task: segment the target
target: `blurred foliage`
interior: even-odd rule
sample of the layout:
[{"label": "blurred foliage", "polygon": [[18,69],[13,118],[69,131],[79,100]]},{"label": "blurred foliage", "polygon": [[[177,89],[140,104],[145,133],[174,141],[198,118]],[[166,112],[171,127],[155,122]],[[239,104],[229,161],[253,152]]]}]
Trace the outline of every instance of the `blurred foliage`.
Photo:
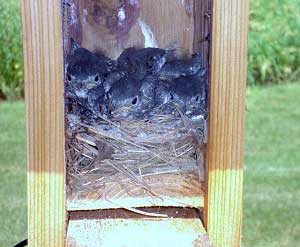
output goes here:
[{"label": "blurred foliage", "polygon": [[22,47],[21,28],[20,5],[19,7],[20,1],[18,0],[0,0],[0,96],[4,97],[8,99],[13,99],[17,98],[22,97],[24,93],[23,88],[23,76]]},{"label": "blurred foliage", "polygon": [[248,85],[259,84],[277,83],[286,80],[295,80],[300,77],[300,11],[300,5],[299,0],[275,0],[271,1],[267,0],[250,0],[250,23],[248,61]]},{"label": "blurred foliage", "polygon": [[[276,83],[287,80],[297,80],[300,76],[300,40],[299,36],[300,18],[300,7],[299,0],[250,0],[250,20],[248,72],[248,85],[261,84]],[[23,85],[22,42],[21,37],[21,24],[19,0],[0,0],[0,98],[4,96],[9,99],[21,98],[24,94]]]}]

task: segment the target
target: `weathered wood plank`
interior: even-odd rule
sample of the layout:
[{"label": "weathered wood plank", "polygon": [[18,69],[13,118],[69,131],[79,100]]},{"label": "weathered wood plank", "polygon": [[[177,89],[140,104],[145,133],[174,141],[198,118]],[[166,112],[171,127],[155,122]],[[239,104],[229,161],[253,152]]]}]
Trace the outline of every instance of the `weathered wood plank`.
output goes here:
[{"label": "weathered wood plank", "polygon": [[[76,0],[68,0],[71,5],[69,12],[69,18],[76,20],[77,30],[83,30],[78,33],[72,26],[69,35],[85,48],[93,51],[100,50],[113,58],[118,57],[124,48],[133,47],[157,46],[163,48],[167,48],[171,46],[176,46],[191,53],[193,52],[195,27],[193,10],[194,6],[194,0],[144,0],[128,2],[129,1],[122,1],[90,0],[86,1]],[[124,20],[120,21],[120,14]],[[126,5],[129,8],[121,7]]]},{"label": "weathered wood plank", "polygon": [[211,29],[210,31],[211,25],[211,1],[209,0],[195,0],[194,3],[194,51],[199,51],[202,55],[202,60],[204,65],[208,68],[209,68],[209,59],[210,43]]},{"label": "weathered wood plank", "polygon": [[243,155],[244,129],[244,121],[247,61],[247,41],[248,19],[248,7],[249,1],[229,0],[214,0],[213,5],[212,38],[211,60],[210,111],[209,138],[207,154],[208,178],[205,212],[205,220],[209,236],[214,246],[231,247],[240,246],[241,242],[242,208]]},{"label": "weathered wood plank", "polygon": [[[138,246],[150,247],[157,246],[172,246],[211,247],[207,235],[196,210],[176,208],[171,209],[165,208],[158,208],[157,212],[160,212],[170,216],[169,218],[162,218],[143,216],[130,212],[122,210],[88,212],[71,213],[68,229],[67,238],[67,246],[71,247],[88,246],[112,246],[116,247],[123,246],[133,247]],[[142,209],[148,212],[152,209]]]},{"label": "weathered wood plank", "polygon": [[28,234],[30,246],[64,246],[65,220],[65,195],[64,191],[65,179],[64,148],[64,113],[63,80],[62,32],[61,9],[61,1],[57,0],[54,1],[44,0],[37,1],[33,0],[23,0],[21,3],[22,7],[25,83],[26,114],[27,122],[27,157],[28,179]]}]

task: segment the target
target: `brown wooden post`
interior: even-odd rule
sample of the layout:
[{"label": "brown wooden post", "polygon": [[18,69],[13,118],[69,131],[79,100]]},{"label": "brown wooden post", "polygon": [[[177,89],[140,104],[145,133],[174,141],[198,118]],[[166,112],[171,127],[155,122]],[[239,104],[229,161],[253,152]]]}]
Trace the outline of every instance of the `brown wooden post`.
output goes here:
[{"label": "brown wooden post", "polygon": [[25,83],[25,90],[27,125],[27,151],[28,185],[28,234],[30,246],[64,246],[65,218],[65,175],[64,152],[64,116],[63,83],[62,31],[61,10],[61,0],[24,0],[20,2],[22,6]]},{"label": "brown wooden post", "polygon": [[211,56],[210,112],[209,139],[207,154],[208,180],[206,196],[205,217],[208,232],[210,239],[215,247],[235,247],[241,245],[242,198],[243,168],[244,121],[247,61],[248,3],[249,5],[249,0],[213,0],[212,27]]}]

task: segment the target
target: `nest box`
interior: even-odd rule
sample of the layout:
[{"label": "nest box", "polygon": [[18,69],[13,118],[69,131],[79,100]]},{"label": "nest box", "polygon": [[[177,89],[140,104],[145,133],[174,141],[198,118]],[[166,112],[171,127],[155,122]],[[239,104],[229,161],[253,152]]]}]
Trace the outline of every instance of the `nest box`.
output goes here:
[{"label": "nest box", "polygon": [[247,62],[248,1],[218,0],[109,0],[39,0],[22,0],[22,9],[26,110],[27,122],[28,214],[29,245],[34,246],[205,246],[233,247],[241,245],[243,161],[244,120]]}]

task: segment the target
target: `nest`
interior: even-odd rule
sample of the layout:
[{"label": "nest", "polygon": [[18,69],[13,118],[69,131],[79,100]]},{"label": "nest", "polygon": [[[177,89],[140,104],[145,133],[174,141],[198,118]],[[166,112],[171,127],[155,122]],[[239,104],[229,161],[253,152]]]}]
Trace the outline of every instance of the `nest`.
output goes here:
[{"label": "nest", "polygon": [[131,182],[142,188],[150,194],[155,196],[143,178],[160,174],[176,174],[184,172],[192,172],[198,174],[200,180],[204,180],[204,171],[203,156],[205,143],[206,123],[205,119],[201,116],[191,119],[187,118],[178,107],[176,114],[162,115],[155,115],[147,120],[111,119],[106,119],[100,116],[100,120],[92,124],[87,124],[79,120],[73,115],[68,116],[69,125],[70,127],[67,132],[67,144],[68,184],[73,192],[90,191],[96,190],[108,184],[116,181],[122,183]]}]

